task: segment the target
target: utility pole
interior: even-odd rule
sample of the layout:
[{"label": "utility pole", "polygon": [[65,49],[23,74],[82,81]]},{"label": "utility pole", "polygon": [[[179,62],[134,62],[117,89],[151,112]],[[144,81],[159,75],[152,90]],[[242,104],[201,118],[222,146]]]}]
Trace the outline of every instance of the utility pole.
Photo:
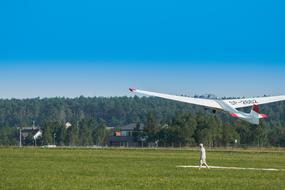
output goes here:
[{"label": "utility pole", "polygon": [[55,139],[56,137],[56,133],[54,133],[53,136],[54,141],[54,145],[56,145]]},{"label": "utility pole", "polygon": [[21,127],[19,127],[19,147],[22,147],[22,140]]}]

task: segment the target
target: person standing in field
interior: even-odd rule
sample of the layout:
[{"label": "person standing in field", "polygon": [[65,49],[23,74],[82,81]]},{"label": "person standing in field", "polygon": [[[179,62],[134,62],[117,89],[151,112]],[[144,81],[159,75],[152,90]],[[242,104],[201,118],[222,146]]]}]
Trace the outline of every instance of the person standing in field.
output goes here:
[{"label": "person standing in field", "polygon": [[204,165],[205,165],[208,170],[209,168],[209,167],[206,162],[206,151],[202,143],[199,144],[200,150],[200,156],[199,171],[204,163]]}]

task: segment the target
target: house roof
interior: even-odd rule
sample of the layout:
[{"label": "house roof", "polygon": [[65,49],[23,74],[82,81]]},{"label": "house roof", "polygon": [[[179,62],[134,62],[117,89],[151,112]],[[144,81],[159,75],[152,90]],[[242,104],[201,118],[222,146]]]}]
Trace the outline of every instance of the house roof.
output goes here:
[{"label": "house roof", "polygon": [[23,132],[29,132],[36,131],[40,129],[40,127],[25,127],[21,129],[21,132],[25,133]]},{"label": "house roof", "polygon": [[[136,129],[137,125],[137,123],[132,123],[125,126],[121,127],[118,128],[122,131],[132,131]],[[144,124],[140,123],[139,126],[139,130],[143,130],[144,128]]]}]

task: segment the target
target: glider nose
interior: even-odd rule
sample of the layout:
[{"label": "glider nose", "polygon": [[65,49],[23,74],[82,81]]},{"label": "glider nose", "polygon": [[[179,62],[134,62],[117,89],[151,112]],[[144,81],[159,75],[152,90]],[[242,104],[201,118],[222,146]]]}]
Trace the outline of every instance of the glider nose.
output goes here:
[{"label": "glider nose", "polygon": [[134,88],[129,88],[130,91],[133,92],[137,89]]}]

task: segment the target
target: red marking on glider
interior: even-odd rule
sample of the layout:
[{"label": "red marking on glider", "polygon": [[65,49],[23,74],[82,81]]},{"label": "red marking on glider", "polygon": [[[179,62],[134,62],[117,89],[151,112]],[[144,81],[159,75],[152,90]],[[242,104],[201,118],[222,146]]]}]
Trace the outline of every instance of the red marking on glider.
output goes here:
[{"label": "red marking on glider", "polygon": [[233,117],[238,118],[238,115],[234,113],[229,114]]},{"label": "red marking on glider", "polygon": [[256,112],[256,113],[260,113],[258,105],[254,104],[252,110]]}]

